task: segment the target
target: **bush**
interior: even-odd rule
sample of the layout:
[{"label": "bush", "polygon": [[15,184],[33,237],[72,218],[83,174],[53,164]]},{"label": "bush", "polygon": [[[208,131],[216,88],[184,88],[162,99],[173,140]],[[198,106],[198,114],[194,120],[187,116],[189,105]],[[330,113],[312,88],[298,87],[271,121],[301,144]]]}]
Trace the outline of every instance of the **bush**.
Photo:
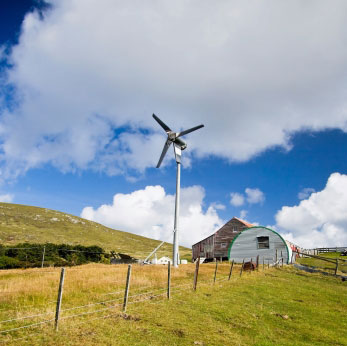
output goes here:
[{"label": "bush", "polygon": [[20,260],[6,256],[0,256],[0,269],[11,269],[18,268],[22,267],[22,264]]},{"label": "bush", "polygon": [[49,265],[60,266],[68,266],[79,265],[91,262],[99,262],[108,263],[104,256],[103,257],[104,251],[100,246],[84,246],[80,245],[58,244],[49,243],[43,244],[35,244],[22,243],[12,246],[0,245],[0,258],[4,258],[0,263],[0,269],[32,267],[40,267],[41,265],[44,247],[45,247],[45,266]]}]

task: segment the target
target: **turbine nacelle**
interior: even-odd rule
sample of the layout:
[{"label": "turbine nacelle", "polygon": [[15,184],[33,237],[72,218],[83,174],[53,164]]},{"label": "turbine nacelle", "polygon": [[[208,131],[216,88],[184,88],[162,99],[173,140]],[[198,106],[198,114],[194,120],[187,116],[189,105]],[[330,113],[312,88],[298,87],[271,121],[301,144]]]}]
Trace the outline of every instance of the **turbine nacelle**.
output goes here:
[{"label": "turbine nacelle", "polygon": [[168,140],[169,140],[173,143],[177,145],[183,150],[187,148],[187,145],[182,139],[178,138],[179,133],[176,133],[172,131],[171,130],[168,134]]},{"label": "turbine nacelle", "polygon": [[181,150],[183,150],[187,148],[187,144],[181,139],[180,138],[176,138],[173,142],[175,144],[179,146]]},{"label": "turbine nacelle", "polygon": [[180,138],[179,137],[183,136],[189,133],[204,127],[204,125],[199,125],[195,127],[177,133],[172,131],[165,123],[154,114],[153,113],[153,117],[165,131],[167,134],[167,139],[164,145],[164,147],[157,165],[156,167],[159,168],[165,156],[168,149],[172,143],[177,146],[182,150],[186,149],[187,148],[187,144]]}]

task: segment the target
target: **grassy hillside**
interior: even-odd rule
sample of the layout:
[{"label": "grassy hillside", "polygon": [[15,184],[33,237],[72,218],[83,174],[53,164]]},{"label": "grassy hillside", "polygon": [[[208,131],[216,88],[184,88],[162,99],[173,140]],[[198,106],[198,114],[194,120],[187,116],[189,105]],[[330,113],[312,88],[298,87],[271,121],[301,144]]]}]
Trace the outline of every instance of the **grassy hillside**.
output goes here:
[{"label": "grassy hillside", "polygon": [[[93,245],[97,245],[107,250],[113,250],[117,252],[128,254],[136,258],[144,258],[160,243],[159,241],[129,233],[109,228],[97,223],[93,222],[68,214],[44,208],[5,203],[0,203],[0,243],[8,245],[22,242],[37,243],[51,242],[56,244],[63,243],[67,243],[72,245],[79,244],[88,246]],[[158,252],[158,256],[168,255],[172,257],[172,244],[165,243]],[[191,258],[191,250],[184,247],[180,247],[181,257],[187,258]]]},{"label": "grassy hillside", "polygon": [[[301,257],[303,258],[298,258],[296,261],[300,264],[308,266],[330,272],[331,273],[335,273],[336,265],[335,263],[327,262],[321,259],[317,258],[305,257]],[[338,259],[339,261],[338,263],[337,274],[344,275],[347,273],[347,260],[346,256],[341,256],[341,253],[335,253],[337,252],[332,253],[324,253],[319,255],[327,259],[334,260]]]},{"label": "grassy hillside", "polygon": [[171,300],[166,299],[167,266],[147,266],[133,265],[132,271],[127,314],[121,313],[127,265],[112,266],[91,264],[66,269],[61,318],[58,332],[54,332],[53,322],[60,268],[0,271],[0,321],[4,321],[1,327],[0,343],[7,342],[11,345],[143,345],[253,345],[346,345],[347,312],[347,282],[318,274],[309,274],[290,267],[266,269],[251,273],[246,272],[240,277],[240,265],[235,265],[231,281],[226,280],[230,266],[222,263],[218,266],[217,281],[213,284],[215,266],[211,263],[200,265],[197,292],[192,291],[194,264],[182,265],[177,269],[172,267]]}]

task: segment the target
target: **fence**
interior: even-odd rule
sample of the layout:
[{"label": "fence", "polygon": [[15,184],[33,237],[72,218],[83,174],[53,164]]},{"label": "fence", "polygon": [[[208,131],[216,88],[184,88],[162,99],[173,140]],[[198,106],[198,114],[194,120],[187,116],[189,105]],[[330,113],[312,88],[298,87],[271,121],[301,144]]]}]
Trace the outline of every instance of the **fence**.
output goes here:
[{"label": "fence", "polygon": [[322,253],[333,252],[341,252],[347,249],[347,246],[343,247],[333,247],[327,248],[329,247],[321,248],[315,248],[316,254]]},{"label": "fence", "polygon": [[[55,288],[46,299],[41,299],[40,305],[40,287],[33,287],[29,294],[33,300],[32,304],[22,305],[20,300],[17,304],[17,308],[10,308],[9,303],[13,303],[14,298],[18,298],[15,293],[6,302],[6,293],[11,295],[12,291],[0,293],[8,306],[0,309],[0,342],[11,342],[46,332],[49,326],[58,330],[60,325],[67,321],[74,320],[74,326],[79,318],[81,323],[86,323],[91,320],[105,318],[109,316],[125,312],[130,305],[145,302],[155,303],[164,299],[170,299],[174,296],[183,292],[196,291],[203,285],[214,285],[230,281],[232,277],[237,278],[242,277],[246,271],[260,270],[267,270],[269,266],[264,261],[257,266],[252,261],[248,262],[246,258],[241,266],[234,263],[213,263],[200,265],[198,260],[194,268],[189,265],[172,270],[171,266],[145,266],[137,265],[103,266],[104,271],[95,272],[99,266],[90,266],[86,268],[72,268],[50,271],[43,269],[37,269],[27,273],[18,272],[15,278],[18,282],[22,280],[28,281],[26,276],[18,275],[23,274],[32,275],[31,282],[43,285],[52,286],[56,282]],[[75,304],[74,299],[76,287],[80,287],[78,300],[79,304]],[[107,289],[113,286],[117,290],[100,290],[103,282]],[[8,271],[9,278],[13,278],[15,270]],[[97,277],[97,281],[89,280],[92,273]],[[144,280],[144,272],[151,274]],[[87,296],[89,300],[82,304],[82,300]],[[80,285],[81,281],[86,281],[86,286]],[[115,277],[120,280],[108,280]],[[247,265],[252,262],[255,267]],[[145,281],[151,285],[144,285]],[[23,309],[26,305],[30,309]],[[56,299],[53,299],[55,290]],[[47,276],[46,274],[56,274]],[[76,282],[78,278],[82,280]],[[34,292],[39,292],[35,296]]]},{"label": "fence", "polygon": [[309,267],[321,269],[329,272],[335,275],[339,274],[343,274],[347,273],[347,260],[340,258],[331,258],[305,253],[300,253],[297,255],[301,256],[296,261],[301,264]]}]

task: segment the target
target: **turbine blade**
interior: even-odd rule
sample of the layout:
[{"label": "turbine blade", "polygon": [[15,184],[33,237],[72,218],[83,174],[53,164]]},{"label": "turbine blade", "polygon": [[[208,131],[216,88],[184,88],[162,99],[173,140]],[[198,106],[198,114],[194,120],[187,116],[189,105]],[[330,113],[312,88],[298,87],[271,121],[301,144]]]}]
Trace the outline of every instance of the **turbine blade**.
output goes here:
[{"label": "turbine blade", "polygon": [[169,140],[167,140],[164,145],[164,147],[161,154],[160,158],[156,167],[157,168],[159,168],[166,154],[166,153],[168,150],[172,142]]},{"label": "turbine blade", "polygon": [[153,113],[153,117],[159,124],[167,133],[171,131],[171,129],[160,119],[154,114]]},{"label": "turbine blade", "polygon": [[178,133],[176,137],[177,138],[192,132],[201,128],[205,126],[202,124],[200,125],[199,125],[195,127],[183,131]]}]

